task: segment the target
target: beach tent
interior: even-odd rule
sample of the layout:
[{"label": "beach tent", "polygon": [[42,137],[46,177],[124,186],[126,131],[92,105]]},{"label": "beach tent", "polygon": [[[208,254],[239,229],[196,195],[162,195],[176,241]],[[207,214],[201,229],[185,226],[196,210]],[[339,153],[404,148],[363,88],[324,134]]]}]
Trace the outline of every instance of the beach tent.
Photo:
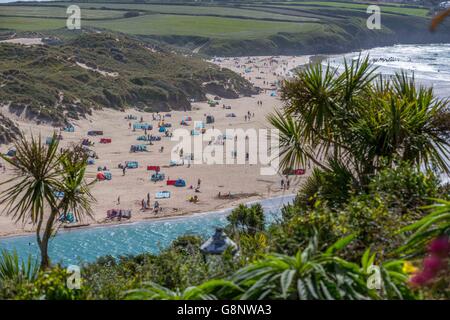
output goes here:
[{"label": "beach tent", "polygon": [[97,180],[102,181],[106,179],[105,174],[104,176],[103,172],[98,172],[96,176]]},{"label": "beach tent", "polygon": [[155,197],[157,199],[161,199],[170,198],[171,194],[171,192],[169,191],[158,191],[160,192],[156,192]]},{"label": "beach tent", "polygon": [[65,213],[60,214],[59,219],[57,219],[61,222],[72,223],[76,222],[76,220],[73,214],[69,212],[70,213],[64,214]]},{"label": "beach tent", "polygon": [[184,165],[184,162],[181,160],[170,160],[169,162],[169,166],[177,166]]},{"label": "beach tent", "polygon": [[126,168],[131,169],[138,168],[138,162],[136,161],[126,161],[125,164]]},{"label": "beach tent", "polygon": [[101,138],[100,141],[100,143],[105,144],[111,143],[112,141],[112,139],[110,138]]},{"label": "beach tent", "polygon": [[62,191],[55,191],[54,194],[58,199],[62,199],[64,196],[64,192]]},{"label": "beach tent", "polygon": [[64,126],[63,131],[68,132],[74,132],[75,130],[74,126],[70,125],[65,127]]},{"label": "beach tent", "polygon": [[153,181],[163,181],[165,178],[165,174],[163,173],[157,173],[159,172],[152,174],[150,180]]},{"label": "beach tent", "polygon": [[148,151],[147,148],[147,146],[145,145],[139,144],[141,145],[131,145],[130,150],[130,152],[141,152]]},{"label": "beach tent", "polygon": [[14,157],[15,156],[17,151],[16,150],[15,148],[11,148],[7,151],[6,155],[10,157]]},{"label": "beach tent", "polygon": [[112,180],[112,175],[110,171],[104,171],[103,173],[106,180]]},{"label": "beach tent", "polygon": [[154,171],[159,172],[160,170],[160,166],[156,166],[148,165],[147,168],[148,171]]},{"label": "beach tent", "polygon": [[179,187],[185,187],[186,185],[186,183],[184,179],[177,179],[174,184],[174,186]]}]

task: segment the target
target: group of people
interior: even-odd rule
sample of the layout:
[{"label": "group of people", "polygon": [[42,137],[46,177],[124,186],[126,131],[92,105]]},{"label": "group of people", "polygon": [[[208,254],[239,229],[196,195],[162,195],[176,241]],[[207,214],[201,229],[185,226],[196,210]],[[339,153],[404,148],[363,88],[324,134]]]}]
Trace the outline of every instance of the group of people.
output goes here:
[{"label": "group of people", "polygon": [[258,100],[257,103],[258,106],[262,106],[263,103],[262,100]]},{"label": "group of people", "polygon": [[290,181],[288,177],[286,175],[286,178],[281,180],[281,189],[284,190],[289,190],[290,186]]},{"label": "group of people", "polygon": [[255,113],[251,113],[249,110],[246,115],[244,117],[245,121],[251,121],[249,120],[253,117],[255,117]]}]

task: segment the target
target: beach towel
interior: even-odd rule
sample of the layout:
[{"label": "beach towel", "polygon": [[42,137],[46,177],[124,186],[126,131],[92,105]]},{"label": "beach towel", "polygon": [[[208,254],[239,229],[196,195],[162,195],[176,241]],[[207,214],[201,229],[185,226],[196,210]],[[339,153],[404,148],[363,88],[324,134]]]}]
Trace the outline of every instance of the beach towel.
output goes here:
[{"label": "beach towel", "polygon": [[154,171],[159,172],[160,170],[160,166],[156,166],[148,165],[147,168],[148,171]]},{"label": "beach towel", "polygon": [[134,123],[133,126],[134,129],[151,130],[153,129],[153,126],[151,124],[145,123]]},{"label": "beach towel", "polygon": [[112,139],[110,138],[101,138],[100,141],[100,143],[104,144],[111,143],[112,141]]},{"label": "beach towel", "polygon": [[169,185],[175,185],[176,181],[177,180],[167,180],[166,184]]},{"label": "beach towel", "polygon": [[160,192],[156,192],[155,197],[157,199],[158,199],[170,198],[171,194],[170,191],[158,191]]},{"label": "beach towel", "polygon": [[305,169],[286,169],[288,170],[284,170],[283,174],[292,175],[304,175],[306,171]]},{"label": "beach towel", "polygon": [[138,162],[136,161],[127,161],[125,162],[126,168],[131,169],[138,168]]},{"label": "beach towel", "polygon": [[94,136],[103,135],[103,131],[99,130],[91,130],[87,132],[87,135],[92,136]]}]

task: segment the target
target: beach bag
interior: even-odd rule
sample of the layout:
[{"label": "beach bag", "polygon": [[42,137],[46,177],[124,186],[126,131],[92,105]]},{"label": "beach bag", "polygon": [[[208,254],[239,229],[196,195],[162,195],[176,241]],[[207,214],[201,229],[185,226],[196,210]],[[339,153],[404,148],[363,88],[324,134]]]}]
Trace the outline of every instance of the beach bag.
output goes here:
[{"label": "beach bag", "polygon": [[154,166],[148,165],[147,168],[148,171],[154,171],[159,172],[160,170],[160,166]]},{"label": "beach bag", "polygon": [[100,143],[104,144],[111,143],[112,141],[112,139],[110,138],[101,138],[100,141]]},{"label": "beach bag", "polygon": [[177,180],[167,180],[166,184],[169,185],[175,185],[176,181]]},{"label": "beach bag", "polygon": [[106,180],[112,180],[112,176],[111,172],[107,171],[104,171],[103,173]]},{"label": "beach bag", "polygon": [[98,172],[96,178],[97,176],[97,180],[101,181],[105,180],[105,176],[102,172]]}]

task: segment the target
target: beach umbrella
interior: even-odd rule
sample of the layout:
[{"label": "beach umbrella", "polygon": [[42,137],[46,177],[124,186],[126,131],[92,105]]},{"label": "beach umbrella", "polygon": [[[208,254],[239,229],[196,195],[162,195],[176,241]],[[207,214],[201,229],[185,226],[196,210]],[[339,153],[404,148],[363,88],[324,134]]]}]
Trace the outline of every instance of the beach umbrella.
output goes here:
[{"label": "beach umbrella", "polygon": [[233,256],[238,252],[238,247],[235,242],[232,241],[224,232],[222,228],[216,228],[215,233],[205,242],[201,245],[200,249],[202,253],[212,255],[218,255],[222,254],[226,250],[231,247]]}]

